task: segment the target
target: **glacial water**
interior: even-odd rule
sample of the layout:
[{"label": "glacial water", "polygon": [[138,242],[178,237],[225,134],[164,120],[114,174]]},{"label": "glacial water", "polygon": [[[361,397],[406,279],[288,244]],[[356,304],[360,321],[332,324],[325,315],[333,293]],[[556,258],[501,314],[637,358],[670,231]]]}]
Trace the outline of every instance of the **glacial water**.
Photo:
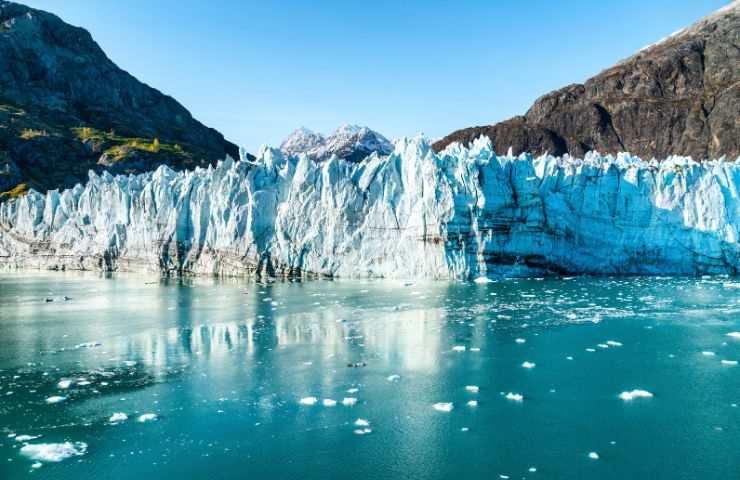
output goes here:
[{"label": "glacial water", "polygon": [[740,303],[740,281],[725,277],[683,278],[592,278],[505,280],[489,283],[349,281],[259,284],[232,280],[163,280],[142,276],[63,273],[0,274],[0,479],[129,479],[162,478],[226,479],[547,478],[731,479],[740,476],[740,364]]}]

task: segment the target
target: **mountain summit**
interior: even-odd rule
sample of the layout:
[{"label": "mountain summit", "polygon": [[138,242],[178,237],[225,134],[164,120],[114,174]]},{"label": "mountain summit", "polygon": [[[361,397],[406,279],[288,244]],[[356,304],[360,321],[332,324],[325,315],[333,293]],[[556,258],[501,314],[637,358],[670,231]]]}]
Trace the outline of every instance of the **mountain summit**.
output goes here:
[{"label": "mountain summit", "polygon": [[239,150],[218,132],[201,124],[176,100],[142,83],[113,63],[85,29],[69,25],[55,15],[14,3],[0,0],[0,193],[11,189],[15,195],[30,187],[41,190],[69,186],[86,179],[89,169],[128,173],[150,170],[161,164],[184,168],[210,164],[230,154],[237,158]]},{"label": "mountain summit", "polygon": [[360,161],[372,153],[376,152],[382,155],[389,155],[393,150],[393,145],[381,134],[366,127],[346,124],[339,127],[330,136],[324,136],[302,127],[292,132],[280,146],[280,150],[284,153],[294,155],[304,153],[311,158],[318,161],[329,159],[333,155],[354,162]]},{"label": "mountain summit", "polygon": [[491,138],[498,153],[505,153],[510,146],[516,154],[520,152],[583,155],[590,150],[608,153],[627,151],[645,158],[664,158],[670,154],[689,155],[698,160],[726,156],[734,158],[740,155],[740,39],[740,1],[736,1],[693,25],[643,49],[581,84],[573,84],[540,97],[525,114],[493,125],[467,128],[453,132],[433,145],[437,151],[456,141],[468,143],[483,134]]}]

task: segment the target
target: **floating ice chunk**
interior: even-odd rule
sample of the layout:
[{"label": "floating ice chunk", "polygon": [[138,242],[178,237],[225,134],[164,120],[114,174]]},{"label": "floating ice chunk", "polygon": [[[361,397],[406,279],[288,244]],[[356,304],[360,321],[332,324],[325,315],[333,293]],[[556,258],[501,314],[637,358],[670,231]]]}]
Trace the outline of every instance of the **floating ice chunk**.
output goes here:
[{"label": "floating ice chunk", "polygon": [[83,442],[65,442],[63,443],[31,444],[24,445],[20,450],[21,454],[32,460],[42,462],[60,462],[68,458],[76,456],[81,456],[85,454],[87,450],[87,444]]},{"label": "floating ice chunk", "polygon": [[528,470],[528,472],[533,473],[537,472],[537,468],[535,467],[530,467]]},{"label": "floating ice chunk", "polygon": [[531,369],[535,367],[536,365],[535,363],[527,361],[524,361],[521,366],[526,369]]},{"label": "floating ice chunk", "polygon": [[526,343],[526,339],[522,338],[518,338],[514,341],[518,344],[522,344]]},{"label": "floating ice chunk", "polygon": [[395,382],[400,380],[401,376],[397,374],[393,374],[387,377],[387,381],[391,382]]},{"label": "floating ice chunk", "polygon": [[601,343],[597,345],[599,348],[605,349],[608,349],[609,347],[609,345],[608,344]]},{"label": "floating ice chunk", "polygon": [[34,462],[31,466],[32,469],[38,469],[42,467],[44,465],[40,462]]},{"label": "floating ice chunk", "polygon": [[357,398],[351,397],[345,397],[344,399],[343,397],[342,404],[345,406],[352,406],[356,404],[357,402]]},{"label": "floating ice chunk", "polygon": [[478,401],[476,400],[471,400],[467,402],[467,405],[470,407],[477,407],[478,405]]},{"label": "floating ice chunk", "polygon": [[123,362],[125,366],[132,367],[137,365],[137,362],[135,361],[128,360]]},{"label": "floating ice chunk", "polygon": [[605,343],[610,346],[619,347],[623,346],[624,345],[620,342],[612,340],[609,340]]},{"label": "floating ice chunk", "polygon": [[101,346],[101,342],[85,342],[83,343],[78,344],[73,348],[77,349],[88,348],[93,348]]},{"label": "floating ice chunk", "polygon": [[466,351],[466,347],[461,345],[457,345],[459,346],[454,346],[452,347],[452,351],[458,352],[462,352]]},{"label": "floating ice chunk", "polygon": [[721,364],[730,366],[734,366],[738,364],[738,361],[734,360],[727,360],[723,359],[722,361],[721,359]]},{"label": "floating ice chunk", "polygon": [[479,391],[479,387],[474,385],[469,385],[465,387],[466,391],[473,393],[478,393]]},{"label": "floating ice chunk", "polygon": [[85,379],[82,379],[77,382],[78,387],[79,386],[87,386],[91,384],[91,382]]},{"label": "floating ice chunk", "polygon": [[37,439],[41,437],[40,435],[35,436],[31,435],[18,435],[14,437],[14,440],[18,442],[28,442]]},{"label": "floating ice chunk", "polygon": [[318,400],[316,397],[312,396],[307,396],[309,397],[304,397],[299,400],[300,405],[307,405],[311,406],[316,404]]},{"label": "floating ice chunk", "polygon": [[469,427],[461,427],[461,432],[467,432],[469,431]]},{"label": "floating ice chunk", "polygon": [[128,420],[128,415],[124,413],[116,412],[110,417],[109,421],[111,424],[115,424],[123,422],[127,420]]},{"label": "floating ice chunk", "polygon": [[730,332],[725,335],[736,339],[740,339],[740,332],[736,331],[732,332]]},{"label": "floating ice chunk", "polygon": [[158,419],[158,418],[157,414],[153,413],[147,413],[139,416],[137,420],[138,422],[143,423],[153,421]]},{"label": "floating ice chunk", "polygon": [[438,411],[445,412],[450,412],[454,407],[452,402],[440,402],[433,404],[433,408]]},{"label": "floating ice chunk", "polygon": [[369,428],[360,428],[362,429],[357,429],[353,430],[353,433],[357,435],[365,435],[370,433],[373,431]]},{"label": "floating ice chunk", "polygon": [[485,276],[480,276],[474,279],[474,283],[478,284],[482,284],[493,283],[493,280]]},{"label": "floating ice chunk", "polygon": [[524,395],[516,393],[510,392],[505,395],[506,399],[514,401],[521,402],[523,401],[523,396]]},{"label": "floating ice chunk", "polygon": [[368,420],[360,418],[359,418],[355,420],[354,425],[360,427],[366,427],[370,425],[370,423]]},{"label": "floating ice chunk", "polygon": [[597,351],[593,348],[587,348],[585,349],[586,351],[592,353]]},{"label": "floating ice chunk", "polygon": [[360,390],[358,388],[354,388],[354,387],[347,390],[347,393],[354,394],[352,393],[356,393]]},{"label": "floating ice chunk", "polygon": [[710,356],[711,357],[715,356],[715,352],[711,351],[701,351],[702,355],[706,356]]},{"label": "floating ice chunk", "polygon": [[63,389],[68,389],[71,385],[72,381],[67,379],[62,379],[64,380],[59,381],[57,385],[58,388]]},{"label": "floating ice chunk", "polygon": [[51,404],[59,403],[64,401],[68,398],[65,396],[51,396],[47,398],[46,399],[46,403]]},{"label": "floating ice chunk", "polygon": [[326,407],[335,407],[337,403],[337,401],[333,399],[330,399],[326,398],[328,399],[323,399],[322,404]]},{"label": "floating ice chunk", "polygon": [[499,478],[503,480],[508,480],[511,478],[507,475],[503,474],[499,474]]},{"label": "floating ice chunk", "polygon": [[570,361],[574,360],[573,359],[573,357],[571,356],[566,356],[566,359]]},{"label": "floating ice chunk", "polygon": [[599,457],[598,453],[594,452],[590,452],[588,455],[589,458],[594,460],[598,460],[599,458]]},{"label": "floating ice chunk", "polygon": [[472,352],[479,352],[480,350],[480,348],[478,347],[471,347],[470,350]]},{"label": "floating ice chunk", "polygon": [[627,401],[631,401],[636,398],[652,398],[653,394],[649,391],[638,389],[634,389],[636,390],[622,392],[619,396],[622,400]]}]

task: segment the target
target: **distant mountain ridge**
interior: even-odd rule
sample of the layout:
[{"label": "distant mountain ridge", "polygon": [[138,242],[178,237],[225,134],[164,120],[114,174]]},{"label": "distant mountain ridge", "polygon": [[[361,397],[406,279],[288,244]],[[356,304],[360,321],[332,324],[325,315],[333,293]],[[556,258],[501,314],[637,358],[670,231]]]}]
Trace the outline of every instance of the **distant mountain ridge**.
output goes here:
[{"label": "distant mountain ridge", "polygon": [[487,135],[494,143],[497,153],[504,153],[511,147],[514,153],[526,152],[581,156],[591,150],[597,150],[603,154],[624,151],[646,158],[654,157],[660,159],[672,154],[689,155],[698,160],[726,155],[731,158],[740,157],[740,1],[736,1],[689,27],[645,48],[581,84],[573,84],[540,97],[525,114],[493,125],[465,128],[451,133],[434,144],[435,150],[440,151],[452,142],[468,143],[482,135]]},{"label": "distant mountain ridge", "polygon": [[313,160],[321,161],[329,159],[333,155],[353,162],[357,162],[376,152],[382,155],[389,155],[393,150],[393,145],[380,133],[363,126],[345,124],[336,129],[331,135],[325,136],[302,127],[294,131],[280,144],[280,149],[284,154],[293,155],[304,153]]},{"label": "distant mountain ridge", "polygon": [[176,100],[140,82],[111,61],[85,29],[68,25],[55,15],[15,3],[0,0],[0,192],[22,193],[28,186],[41,190],[69,186],[86,179],[88,170],[111,170],[115,173],[133,173],[151,170],[161,164],[182,168],[211,164],[227,155],[238,157],[238,148],[215,130],[202,125]]}]

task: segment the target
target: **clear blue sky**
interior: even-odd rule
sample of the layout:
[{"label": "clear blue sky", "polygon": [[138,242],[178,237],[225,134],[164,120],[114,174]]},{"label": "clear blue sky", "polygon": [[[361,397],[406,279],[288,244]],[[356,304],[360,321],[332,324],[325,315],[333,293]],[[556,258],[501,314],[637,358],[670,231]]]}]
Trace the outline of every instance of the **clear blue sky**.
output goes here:
[{"label": "clear blue sky", "polygon": [[423,132],[434,139],[462,127],[492,123],[524,112],[534,99],[550,90],[584,80],[617,61],[725,5],[729,0],[513,1],[346,1],[156,0],[26,0],[29,5],[56,13],[67,22],[87,28],[113,61],[139,79],[181,101],[200,121],[221,131],[227,138],[254,151],[261,144],[277,145],[294,128],[302,126],[326,133],[343,123],[365,124],[391,138]]}]

